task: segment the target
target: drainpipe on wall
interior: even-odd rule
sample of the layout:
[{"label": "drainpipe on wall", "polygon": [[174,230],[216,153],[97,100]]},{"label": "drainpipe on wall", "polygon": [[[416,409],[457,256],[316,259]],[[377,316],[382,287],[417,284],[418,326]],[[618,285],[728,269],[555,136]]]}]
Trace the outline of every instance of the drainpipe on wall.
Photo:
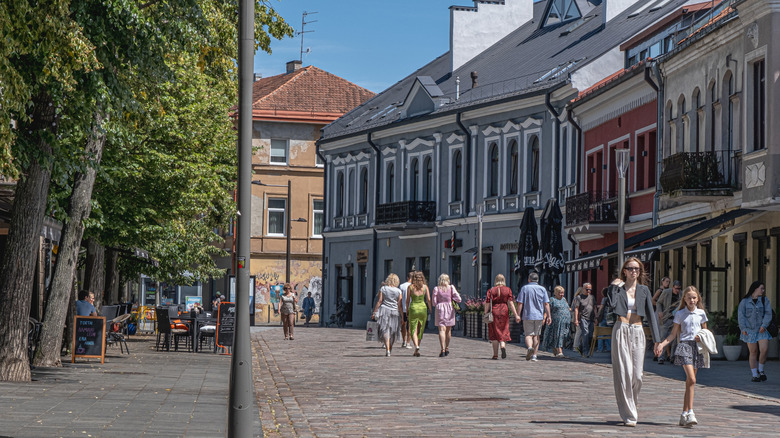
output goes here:
[{"label": "drainpipe on wall", "polygon": [[[372,273],[372,283],[375,291],[378,287],[377,274],[377,246],[378,234],[376,228],[377,215],[376,214],[379,201],[380,191],[380,184],[381,158],[381,154],[379,149],[372,139],[372,132],[368,132],[367,137],[367,143],[371,146],[375,153],[375,176],[374,180],[375,192],[373,217],[374,221],[374,225],[372,228]],[[372,300],[372,306],[375,305],[373,298]]]},{"label": "drainpipe on wall", "polygon": [[[557,112],[553,106],[552,106],[550,98],[551,92],[547,92],[545,95],[545,106],[553,117],[554,121],[554,134],[555,142],[553,149],[559,154],[561,153],[560,148],[560,140],[559,136],[560,130],[560,119],[561,113]],[[557,199],[558,193],[560,186],[560,166],[558,166],[553,161],[552,166],[554,170],[554,174],[555,188],[552,196]],[[559,158],[558,154],[555,158]]]},{"label": "drainpipe on wall", "polygon": [[470,153],[471,149],[472,137],[470,132],[461,121],[462,113],[457,113],[456,118],[456,123],[464,133],[466,137],[466,141],[464,147],[464,170],[466,170],[466,176],[464,180],[463,189],[465,192],[463,199],[464,199],[464,217],[467,217],[470,210],[470,191],[471,183],[470,179],[471,173],[471,155]]},{"label": "drainpipe on wall", "polygon": [[[581,126],[575,121],[574,116],[573,108],[569,107],[567,110],[567,119],[577,132],[577,139],[575,151],[576,160],[575,163],[575,181],[578,191],[581,187],[581,169],[584,144],[584,135]],[[578,243],[571,235],[567,233],[567,238],[572,244],[572,257],[574,258],[578,251]],[[577,277],[575,284],[580,280]]]},{"label": "drainpipe on wall", "polygon": [[[324,164],[324,184],[323,188],[324,216],[324,221],[323,228],[327,228],[328,220],[328,205],[327,201],[328,187],[328,164],[323,154],[322,154],[319,140],[315,142],[315,150],[316,154]],[[326,255],[326,238],[323,229],[322,244],[322,284],[323,290],[321,295],[321,299],[319,317],[319,325],[322,327],[326,325],[323,317],[324,311],[325,297],[324,290],[327,284],[325,274],[327,272]]]},{"label": "drainpipe on wall", "polygon": [[[661,190],[660,177],[662,167],[664,126],[663,124],[664,86],[664,80],[658,62],[654,61],[652,67],[657,83],[658,84],[654,87],[657,91],[657,124],[656,145],[657,151],[656,176],[656,188],[653,200],[652,225],[654,227],[658,226],[658,216]],[[649,76],[646,70],[646,78],[649,79]]]}]

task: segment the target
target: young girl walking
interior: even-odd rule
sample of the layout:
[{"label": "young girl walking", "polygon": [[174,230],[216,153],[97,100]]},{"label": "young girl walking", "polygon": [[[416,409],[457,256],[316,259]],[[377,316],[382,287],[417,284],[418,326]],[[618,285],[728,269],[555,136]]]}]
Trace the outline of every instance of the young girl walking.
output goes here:
[{"label": "young girl walking", "polygon": [[683,403],[683,409],[679,422],[679,426],[690,427],[698,423],[693,410],[694,388],[698,368],[704,367],[704,358],[697,346],[697,341],[700,341],[699,332],[706,328],[707,317],[703,307],[701,295],[696,287],[688,286],[683,293],[683,298],[674,316],[674,325],[670,335],[655,346],[655,353],[659,356],[663,348],[670,343],[679,335],[679,341],[675,353],[675,359],[674,364],[682,366],[686,374],[686,386]]}]

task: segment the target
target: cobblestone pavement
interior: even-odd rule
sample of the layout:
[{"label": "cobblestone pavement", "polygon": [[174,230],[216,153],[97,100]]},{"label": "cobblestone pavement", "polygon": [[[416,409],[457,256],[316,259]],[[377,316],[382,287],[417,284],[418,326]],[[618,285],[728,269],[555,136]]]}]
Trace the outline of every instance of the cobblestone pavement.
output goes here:
[{"label": "cobblestone pavement", "polygon": [[364,331],[355,329],[310,328],[296,327],[295,341],[284,341],[281,327],[252,334],[255,388],[265,436],[319,436],[619,436],[777,436],[780,432],[780,366],[775,360],[766,365],[770,381],[759,384],[750,382],[746,362],[715,361],[711,369],[701,371],[695,394],[695,411],[700,424],[690,429],[677,427],[684,388],[682,369],[669,365],[659,366],[648,358],[639,408],[639,425],[632,429],[621,426],[614,397],[610,365],[597,357],[586,360],[571,357],[557,359],[546,353],[540,353],[538,362],[525,362],[525,348],[510,343],[506,360],[492,361],[490,345],[484,341],[459,337],[453,337],[448,358],[440,358],[436,333],[425,333],[421,358],[412,357],[412,350],[395,347],[392,357],[384,357],[384,349],[375,342],[366,342]]}]

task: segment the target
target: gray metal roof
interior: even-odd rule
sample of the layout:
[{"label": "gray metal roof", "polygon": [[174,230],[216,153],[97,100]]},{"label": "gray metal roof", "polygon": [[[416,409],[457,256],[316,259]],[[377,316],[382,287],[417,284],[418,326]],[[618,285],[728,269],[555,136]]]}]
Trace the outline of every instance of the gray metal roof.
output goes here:
[{"label": "gray metal roof", "polygon": [[[649,0],[657,5],[646,7],[647,2],[638,1],[608,23],[606,27],[602,26],[604,1],[589,11],[578,21],[571,21],[540,28],[539,24],[547,2],[534,3],[534,18],[450,74],[450,52],[445,53],[324,128],[322,142],[416,119],[415,117],[399,120],[401,113],[387,109],[402,104],[417,77],[429,75],[450,101],[425,117],[479,105],[495,100],[517,97],[556,87],[568,81],[569,74],[617,46],[656,21],[685,4],[689,0]],[[471,71],[478,71],[478,87],[471,89]],[[460,77],[460,96],[456,101],[456,80]]]}]

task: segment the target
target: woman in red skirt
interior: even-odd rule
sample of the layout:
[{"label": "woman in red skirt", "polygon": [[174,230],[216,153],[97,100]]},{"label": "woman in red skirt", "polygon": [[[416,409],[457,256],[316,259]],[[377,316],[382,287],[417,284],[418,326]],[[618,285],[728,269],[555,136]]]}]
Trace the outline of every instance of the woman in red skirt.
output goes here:
[{"label": "woman in red skirt", "polygon": [[494,287],[488,290],[486,297],[486,304],[491,303],[493,318],[493,322],[488,325],[489,329],[489,338],[493,347],[493,355],[492,359],[497,360],[499,345],[501,350],[501,357],[506,359],[506,342],[511,341],[509,330],[509,310],[508,306],[510,306],[516,322],[519,323],[520,319],[515,307],[512,291],[505,283],[505,278],[502,274],[498,274],[495,278]]}]

